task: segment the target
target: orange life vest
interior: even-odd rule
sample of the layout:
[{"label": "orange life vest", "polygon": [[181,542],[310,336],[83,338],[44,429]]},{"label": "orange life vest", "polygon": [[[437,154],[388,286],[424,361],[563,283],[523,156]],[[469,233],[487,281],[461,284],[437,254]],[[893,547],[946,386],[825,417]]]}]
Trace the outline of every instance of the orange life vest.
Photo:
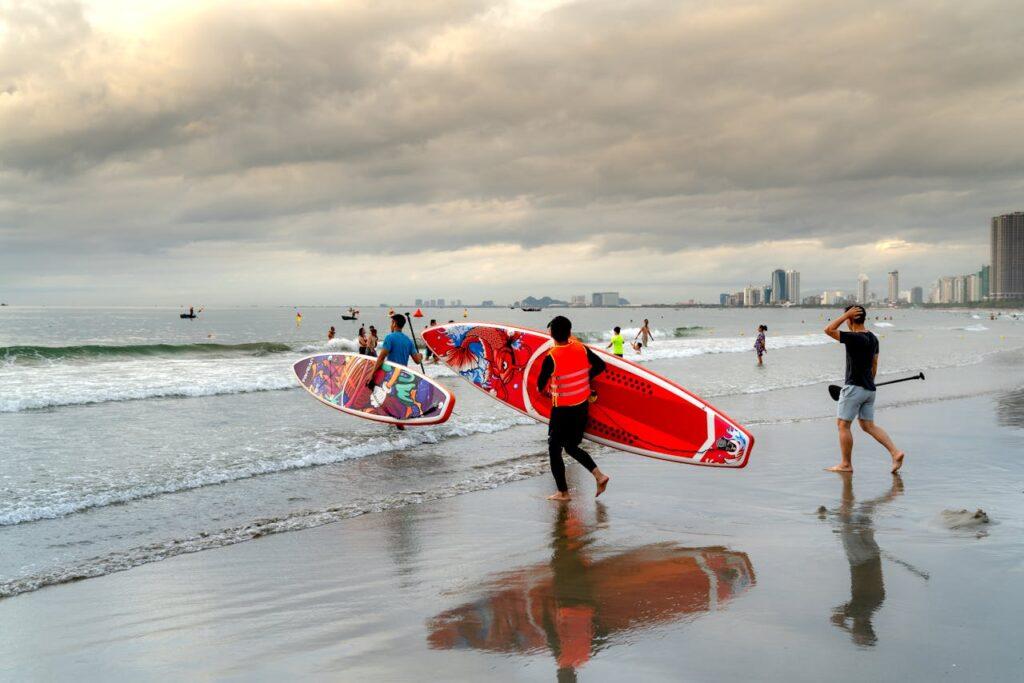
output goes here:
[{"label": "orange life vest", "polygon": [[575,406],[588,400],[591,392],[589,376],[590,365],[585,346],[573,337],[567,345],[554,345],[549,352],[554,364],[554,370],[551,380],[552,406]]}]

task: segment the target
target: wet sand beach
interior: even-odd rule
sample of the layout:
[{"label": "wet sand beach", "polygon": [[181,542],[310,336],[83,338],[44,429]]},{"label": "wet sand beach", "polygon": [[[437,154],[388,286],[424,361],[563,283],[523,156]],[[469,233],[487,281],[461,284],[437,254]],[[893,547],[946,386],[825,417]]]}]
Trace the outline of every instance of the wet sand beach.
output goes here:
[{"label": "wet sand beach", "polygon": [[[543,500],[553,487],[547,474],[438,500],[411,503],[313,528],[176,557],[89,580],[58,585],[0,600],[0,676],[9,680],[100,679],[335,680],[754,680],[1020,680],[1024,659],[1020,643],[1020,615],[1024,609],[1024,400],[1013,391],[885,409],[877,418],[909,454],[901,477],[890,476],[884,451],[857,431],[852,477],[822,471],[838,459],[834,422],[827,417],[757,427],[758,448],[746,471],[719,471],[664,463],[594,448],[601,467],[614,478],[607,494],[595,501],[592,481],[577,465],[569,466],[575,499],[565,506]],[[989,523],[950,528],[943,511],[985,509]],[[537,443],[536,472],[544,472],[542,431],[530,428]]]}]

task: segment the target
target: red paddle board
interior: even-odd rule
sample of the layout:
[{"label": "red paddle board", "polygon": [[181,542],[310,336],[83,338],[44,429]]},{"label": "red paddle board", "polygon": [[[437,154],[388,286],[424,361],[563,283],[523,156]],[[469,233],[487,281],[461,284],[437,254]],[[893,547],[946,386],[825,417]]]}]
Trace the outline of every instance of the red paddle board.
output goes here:
[{"label": "red paddle board", "polygon": [[379,422],[407,426],[426,426],[445,422],[450,416],[455,404],[454,396],[441,384],[410,368],[385,361],[375,377],[376,387],[372,390],[366,386],[376,362],[376,357],[344,352],[307,356],[295,363],[293,369],[303,388],[320,401],[332,408],[356,416]]},{"label": "red paddle board", "polygon": [[[700,398],[656,373],[599,349],[591,348],[608,366],[592,383],[598,394],[597,402],[591,404],[585,437],[589,440],[632,453],[674,462],[717,467],[740,468],[746,466],[755,438],[738,423]],[[537,392],[536,382],[542,362],[553,342],[550,336],[539,331],[490,323],[460,323],[430,327],[422,333],[423,340],[438,357],[473,385],[513,408],[546,423],[551,409],[550,399]]]}]

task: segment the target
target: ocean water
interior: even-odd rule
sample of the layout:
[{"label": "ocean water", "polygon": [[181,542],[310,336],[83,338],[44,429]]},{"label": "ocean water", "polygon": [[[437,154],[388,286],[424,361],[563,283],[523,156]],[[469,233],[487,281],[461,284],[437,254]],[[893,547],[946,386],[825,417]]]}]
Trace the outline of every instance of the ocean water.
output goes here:
[{"label": "ocean water", "polygon": [[[500,485],[547,472],[543,427],[482,395],[442,366],[427,367],[458,396],[455,413],[447,424],[401,432],[327,410],[299,388],[290,367],[302,355],[330,349],[352,349],[359,323],[341,321],[341,309],[303,308],[303,324],[296,326],[293,308],[209,309],[196,320],[179,320],[177,310],[158,308],[74,309],[5,307],[0,310],[0,548],[0,598],[79,578],[96,576],[175,556]],[[628,309],[568,309],[580,338],[604,347],[615,324],[633,337],[642,319],[649,318],[656,339],[642,354],[628,356],[707,398],[745,424],[755,426],[826,417],[835,409],[823,386],[842,377],[843,349],[821,333],[829,311],[809,310]],[[886,320],[869,320],[882,341],[881,380],[924,370],[927,382],[907,382],[880,393],[881,406],[1020,390],[1024,322],[984,311],[885,311]],[[543,328],[554,311],[531,312],[474,308],[471,318]],[[769,325],[765,366],[755,366],[752,345],[758,323]],[[386,310],[366,308],[361,323],[385,328]],[[426,311],[439,320],[462,319],[462,308]],[[335,325],[339,337],[328,344],[325,330]],[[624,457],[595,447],[598,457]],[[764,455],[755,449],[749,470]]]}]

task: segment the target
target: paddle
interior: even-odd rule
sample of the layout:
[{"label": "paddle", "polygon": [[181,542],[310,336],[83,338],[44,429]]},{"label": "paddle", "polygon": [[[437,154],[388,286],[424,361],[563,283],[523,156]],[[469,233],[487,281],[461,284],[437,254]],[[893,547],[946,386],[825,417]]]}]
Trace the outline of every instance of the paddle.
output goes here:
[{"label": "paddle", "polygon": [[[411,315],[407,312],[404,315],[408,324],[410,328],[410,331],[416,352],[419,353],[419,348],[418,344],[416,340],[416,335],[413,327]],[[423,373],[426,374],[425,368],[421,360],[419,364]]]},{"label": "paddle", "polygon": [[[876,383],[876,387],[891,384],[914,380],[924,380],[925,376],[923,372],[920,372],[919,374],[909,377]],[[833,400],[838,401],[842,387],[838,385],[829,385],[828,390],[830,395]]]}]

